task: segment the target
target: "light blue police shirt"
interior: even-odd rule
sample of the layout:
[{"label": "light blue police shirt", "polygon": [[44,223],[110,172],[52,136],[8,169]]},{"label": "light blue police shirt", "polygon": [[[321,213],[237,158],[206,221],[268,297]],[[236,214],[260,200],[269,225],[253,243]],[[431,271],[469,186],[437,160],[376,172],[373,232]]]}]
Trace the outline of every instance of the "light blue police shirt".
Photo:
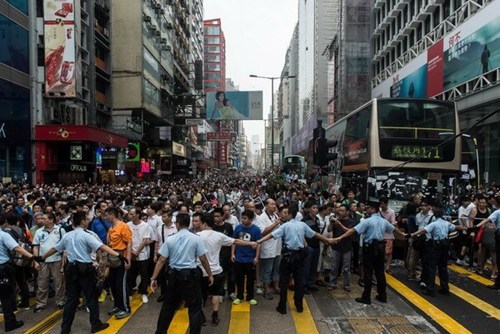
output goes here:
[{"label": "light blue police shirt", "polygon": [[489,219],[495,224],[496,230],[500,230],[500,209],[498,209],[492,213],[488,218]]},{"label": "light blue police shirt", "polygon": [[450,232],[455,230],[455,225],[452,224],[446,221],[441,218],[438,218],[437,220],[431,223],[425,227],[423,228],[432,236],[430,237],[434,240],[443,240],[448,238],[449,231]]},{"label": "light blue police shirt", "polygon": [[283,241],[286,246],[289,250],[298,250],[304,247],[304,238],[314,238],[315,232],[305,223],[294,219],[282,225],[271,233],[274,239],[278,239],[283,237]]},{"label": "light blue police shirt", "polygon": [[354,228],[358,234],[363,234],[363,244],[368,245],[376,241],[384,241],[384,232],[391,233],[394,231],[394,226],[390,224],[387,220],[383,218],[377,212],[368,218],[363,220],[357,225]]},{"label": "light blue police shirt", "polygon": [[11,259],[9,252],[13,250],[16,246],[20,246],[10,234],[5,232],[2,230],[0,230],[0,264],[4,264],[10,261]]},{"label": "light blue police shirt", "polygon": [[159,254],[164,257],[169,258],[169,266],[174,269],[193,269],[197,267],[197,263],[196,260],[201,256],[207,253],[207,250],[201,238],[197,235],[188,231],[188,229],[182,228],[177,233],[172,235],[167,238],[159,250]]},{"label": "light blue police shirt", "polygon": [[81,227],[77,227],[76,229],[65,234],[62,238],[54,247],[57,251],[62,252],[66,250],[68,259],[70,263],[77,261],[83,263],[92,263],[91,253],[95,252],[104,244],[90,233],[86,231]]}]

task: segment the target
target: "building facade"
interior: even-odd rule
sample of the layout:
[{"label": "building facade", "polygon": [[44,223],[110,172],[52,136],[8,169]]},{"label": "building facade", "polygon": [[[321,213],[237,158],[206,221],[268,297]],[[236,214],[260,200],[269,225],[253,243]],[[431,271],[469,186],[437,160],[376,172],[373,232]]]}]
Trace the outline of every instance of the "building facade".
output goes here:
[{"label": "building facade", "polygon": [[222,91],[226,91],[226,81],[225,40],[224,34],[222,30],[220,19],[204,20],[204,84],[205,92]]},{"label": "building facade", "polygon": [[377,0],[372,10],[373,29],[371,42],[373,51],[372,66],[372,97],[426,97],[456,101],[459,112],[461,130],[467,129],[467,134],[477,139],[480,161],[480,182],[490,183],[500,181],[500,151],[497,144],[500,136],[500,114],[497,109],[500,101],[500,61],[497,55],[500,50],[497,33],[500,28],[500,0],[473,1],[465,0],[438,0],[434,1],[420,0]]},{"label": "building facade", "polygon": [[32,138],[31,123],[32,122],[30,89],[32,82],[30,75],[33,71],[30,67],[30,58],[32,50],[29,33],[30,21],[30,14],[35,9],[26,1],[10,1],[0,0],[0,104],[2,108],[0,115],[0,174],[4,182],[29,180],[33,179],[31,174],[33,163],[31,142]]}]

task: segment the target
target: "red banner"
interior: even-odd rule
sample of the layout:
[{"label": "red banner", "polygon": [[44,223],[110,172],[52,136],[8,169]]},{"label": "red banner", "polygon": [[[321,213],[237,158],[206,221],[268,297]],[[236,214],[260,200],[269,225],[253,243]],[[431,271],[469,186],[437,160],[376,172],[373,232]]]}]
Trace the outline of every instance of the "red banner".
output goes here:
[{"label": "red banner", "polygon": [[443,58],[443,38],[436,43],[428,49],[427,56],[428,69],[427,78],[427,97],[431,97],[442,92],[443,90],[444,65]]},{"label": "red banner", "polygon": [[227,162],[228,152],[228,144],[226,143],[219,143],[219,163],[224,164],[228,163]]},{"label": "red banner", "polygon": [[102,129],[90,126],[72,125],[37,125],[35,128],[35,140],[40,141],[88,141],[100,143],[108,146],[126,148],[128,147],[128,138]]},{"label": "red banner", "polygon": [[213,141],[228,142],[232,142],[236,141],[238,135],[234,132],[208,132],[207,135],[207,141]]}]

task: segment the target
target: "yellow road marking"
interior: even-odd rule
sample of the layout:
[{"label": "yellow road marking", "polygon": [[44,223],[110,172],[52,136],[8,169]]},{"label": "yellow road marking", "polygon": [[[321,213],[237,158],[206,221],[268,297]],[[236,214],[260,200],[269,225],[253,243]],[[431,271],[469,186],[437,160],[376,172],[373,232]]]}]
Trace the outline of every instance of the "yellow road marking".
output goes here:
[{"label": "yellow road marking", "polygon": [[488,279],[476,274],[469,271],[470,270],[465,269],[453,264],[450,264],[449,267],[452,270],[460,274],[466,275],[469,278],[478,282],[484,285],[492,285],[493,283],[492,281]]},{"label": "yellow road marking", "polygon": [[[500,309],[499,309],[488,303],[465,291],[450,283],[449,285],[450,292],[456,295],[473,306],[486,313],[495,319],[500,320]],[[438,286],[439,280],[436,276],[436,283]]]},{"label": "yellow road marking", "polygon": [[299,314],[294,306],[293,293],[290,291],[288,291],[288,302],[292,311],[292,315],[294,320],[297,333],[305,333],[312,334],[319,333],[314,320],[309,309],[305,297],[303,300],[303,312]]},{"label": "yellow road marking", "polygon": [[450,333],[458,334],[459,333],[472,333],[445,313],[399,281],[391,275],[386,275],[386,280],[389,285],[406,299],[424,312],[437,322],[441,326]]},{"label": "yellow road marking", "polygon": [[53,313],[31,328],[27,331],[23,333],[25,334],[38,334],[47,333],[58,324],[62,321],[62,316],[63,310],[57,310],[57,311]]},{"label": "yellow road marking", "polygon": [[250,334],[250,303],[242,301],[241,304],[237,305],[232,304],[230,322],[229,326],[228,333],[233,334]]},{"label": "yellow road marking", "polygon": [[121,319],[117,319],[114,315],[109,318],[107,322],[110,326],[106,329],[98,333],[107,334],[112,334],[117,333],[143,304],[142,301],[142,295],[140,294],[135,294],[130,302],[131,314],[131,315],[125,318]]},{"label": "yellow road marking", "polygon": [[181,306],[176,312],[172,321],[169,327],[168,332],[170,334],[186,334],[187,331],[189,326],[188,308]]},{"label": "yellow road marking", "polygon": [[[29,300],[29,303],[30,307],[34,306],[36,304],[36,300],[35,297],[31,297]],[[0,316],[0,323],[3,323],[4,319],[4,315],[2,313]],[[16,311],[14,312],[16,315],[20,312],[23,312],[21,311]]]}]

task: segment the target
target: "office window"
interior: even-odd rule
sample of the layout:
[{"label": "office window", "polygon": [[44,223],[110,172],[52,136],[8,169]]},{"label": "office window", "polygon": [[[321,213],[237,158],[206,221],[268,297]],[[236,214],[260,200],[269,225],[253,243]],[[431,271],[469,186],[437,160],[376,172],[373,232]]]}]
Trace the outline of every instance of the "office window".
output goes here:
[{"label": "office window", "polygon": [[205,37],[204,39],[204,43],[207,44],[220,44],[220,37]]},{"label": "office window", "polygon": [[205,52],[208,53],[220,53],[220,46],[206,46],[205,48]]},{"label": "office window", "polygon": [[7,2],[11,4],[11,5],[19,10],[25,14],[28,15],[28,0],[7,0]]},{"label": "office window", "polygon": [[4,16],[0,14],[0,62],[1,62],[16,69],[29,74],[29,40],[28,31],[16,23]]},{"label": "office window", "polygon": [[205,26],[204,29],[204,34],[207,35],[220,35],[220,27],[218,26]]}]

